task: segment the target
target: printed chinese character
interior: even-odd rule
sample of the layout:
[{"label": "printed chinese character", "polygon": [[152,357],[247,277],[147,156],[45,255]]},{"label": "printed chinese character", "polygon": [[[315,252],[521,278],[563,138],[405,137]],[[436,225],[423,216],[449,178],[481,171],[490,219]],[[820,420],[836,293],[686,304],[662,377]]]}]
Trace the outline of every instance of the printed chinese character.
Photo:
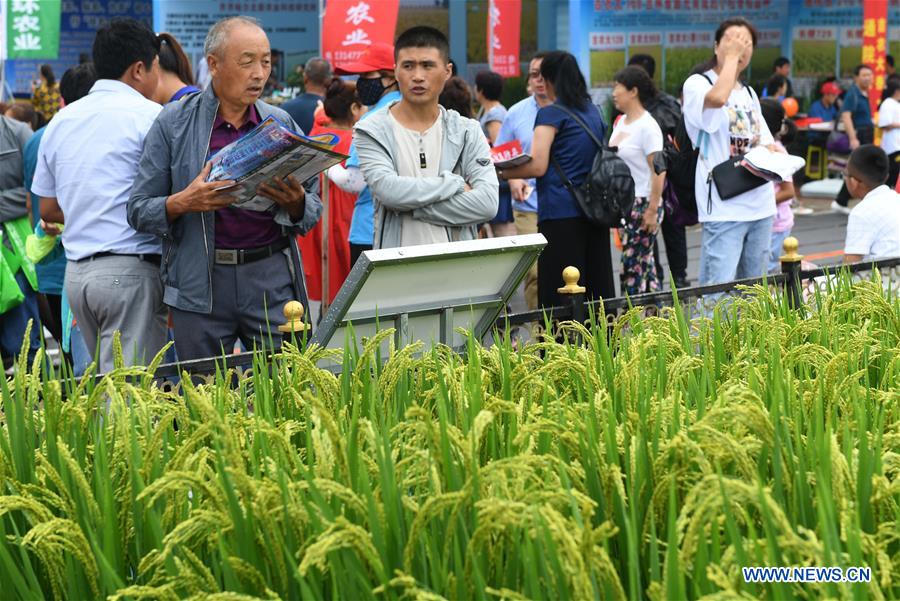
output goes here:
[{"label": "printed chinese character", "polygon": [[350,22],[355,26],[359,26],[361,23],[366,22],[374,23],[374,19],[369,15],[370,5],[363,1],[358,4],[350,7],[347,11],[347,16],[344,22]]},{"label": "printed chinese character", "polygon": [[864,20],[864,36],[869,37],[874,37],[876,34],[876,24],[875,20],[870,18]]},{"label": "printed chinese character", "polygon": [[23,33],[25,34],[18,35],[14,37],[14,44],[13,51],[34,51],[42,49],[40,37],[32,33]]},{"label": "printed chinese character", "polygon": [[13,0],[11,12],[31,14],[39,12],[39,4],[37,0]]},{"label": "printed chinese character", "polygon": [[879,34],[884,34],[886,31],[886,19],[883,18],[879,18],[877,24],[877,29]]},{"label": "printed chinese character", "polygon": [[369,38],[367,32],[361,29],[356,29],[347,35],[345,39],[342,42],[342,46],[348,46],[358,44],[369,45],[373,42]]},{"label": "printed chinese character", "polygon": [[13,17],[13,29],[18,32],[23,34],[32,31],[40,31],[40,25],[38,17],[29,15],[18,15]]},{"label": "printed chinese character", "polygon": [[864,46],[862,50],[862,62],[866,64],[870,64],[874,62],[875,58],[875,51],[874,47],[870,46]]}]

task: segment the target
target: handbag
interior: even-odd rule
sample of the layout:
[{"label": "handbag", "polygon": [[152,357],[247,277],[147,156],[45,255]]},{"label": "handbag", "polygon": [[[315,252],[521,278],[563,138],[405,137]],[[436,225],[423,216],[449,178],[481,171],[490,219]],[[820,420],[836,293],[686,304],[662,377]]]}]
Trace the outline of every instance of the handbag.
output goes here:
[{"label": "handbag", "polygon": [[743,155],[737,155],[715,166],[710,174],[722,200],[727,200],[759,187],[769,182],[769,181],[752,173],[742,165]]}]

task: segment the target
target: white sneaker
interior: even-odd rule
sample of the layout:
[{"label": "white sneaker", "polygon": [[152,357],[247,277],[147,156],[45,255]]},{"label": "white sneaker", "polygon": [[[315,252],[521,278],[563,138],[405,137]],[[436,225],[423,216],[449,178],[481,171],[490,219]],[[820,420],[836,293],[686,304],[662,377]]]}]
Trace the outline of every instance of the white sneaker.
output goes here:
[{"label": "white sneaker", "polygon": [[841,214],[849,215],[851,211],[849,207],[842,206],[835,201],[832,201],[831,206],[831,210],[834,212],[843,213]]},{"label": "white sneaker", "polygon": [[797,204],[798,205],[792,206],[792,211],[794,215],[808,215],[814,213],[814,209],[807,207]]}]

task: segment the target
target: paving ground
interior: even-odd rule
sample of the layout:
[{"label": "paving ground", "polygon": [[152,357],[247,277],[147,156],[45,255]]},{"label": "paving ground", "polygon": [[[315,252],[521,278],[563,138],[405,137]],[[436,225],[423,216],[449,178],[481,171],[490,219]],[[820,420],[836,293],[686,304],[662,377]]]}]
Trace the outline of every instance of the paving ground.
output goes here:
[{"label": "paving ground", "polygon": [[[792,233],[800,242],[799,252],[804,255],[806,260],[813,262],[820,266],[838,263],[841,261],[847,221],[847,216],[830,210],[831,201],[818,199],[801,199],[802,206],[813,209],[814,213],[807,215],[796,215]],[[698,280],[701,236],[700,226],[691,226],[687,233],[688,257],[688,277],[695,286]],[[519,290],[511,300],[510,307],[513,312],[526,311],[523,293]],[[620,252],[613,246],[613,270],[620,270]],[[667,261],[661,236],[660,235],[661,256],[665,268]]]}]

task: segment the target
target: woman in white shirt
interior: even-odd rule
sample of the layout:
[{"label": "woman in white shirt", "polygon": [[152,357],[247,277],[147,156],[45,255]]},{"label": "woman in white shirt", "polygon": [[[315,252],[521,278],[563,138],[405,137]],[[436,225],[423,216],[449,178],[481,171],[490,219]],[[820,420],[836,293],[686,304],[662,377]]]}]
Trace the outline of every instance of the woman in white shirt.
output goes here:
[{"label": "woman in white shirt", "polygon": [[703,229],[699,279],[701,285],[722,283],[744,278],[761,277],[767,269],[773,219],[776,211],[774,187],[767,182],[729,198],[722,200],[715,182],[710,176],[713,168],[760,145],[773,148],[773,139],[762,116],[758,97],[752,89],[741,82],[740,75],[749,66],[757,36],[755,28],[744,18],[732,18],[723,22],[716,31],[715,57],[689,77],[683,88],[684,101],[683,112],[687,131],[695,148],[700,150],[695,177],[695,194],[698,207],[698,217]]},{"label": "woman in white shirt", "polygon": [[890,169],[888,179],[886,183],[891,189],[895,188],[900,170],[900,78],[893,77],[888,80],[884,95],[884,99],[879,109],[878,116],[878,125],[883,131],[881,146],[887,155]]},{"label": "woman in white shirt", "polygon": [[665,179],[665,172],[657,174],[654,165],[654,157],[663,150],[663,138],[661,129],[650,113],[644,109],[644,103],[650,101],[656,94],[655,86],[645,70],[636,66],[628,66],[614,76],[615,85],[612,98],[616,109],[623,113],[615,122],[609,146],[617,148],[617,154],[628,166],[635,184],[635,202],[622,230],[622,290],[624,294],[633,295],[661,290],[662,284],[656,266],[653,253],[654,243],[663,214],[661,203],[661,197]]}]

